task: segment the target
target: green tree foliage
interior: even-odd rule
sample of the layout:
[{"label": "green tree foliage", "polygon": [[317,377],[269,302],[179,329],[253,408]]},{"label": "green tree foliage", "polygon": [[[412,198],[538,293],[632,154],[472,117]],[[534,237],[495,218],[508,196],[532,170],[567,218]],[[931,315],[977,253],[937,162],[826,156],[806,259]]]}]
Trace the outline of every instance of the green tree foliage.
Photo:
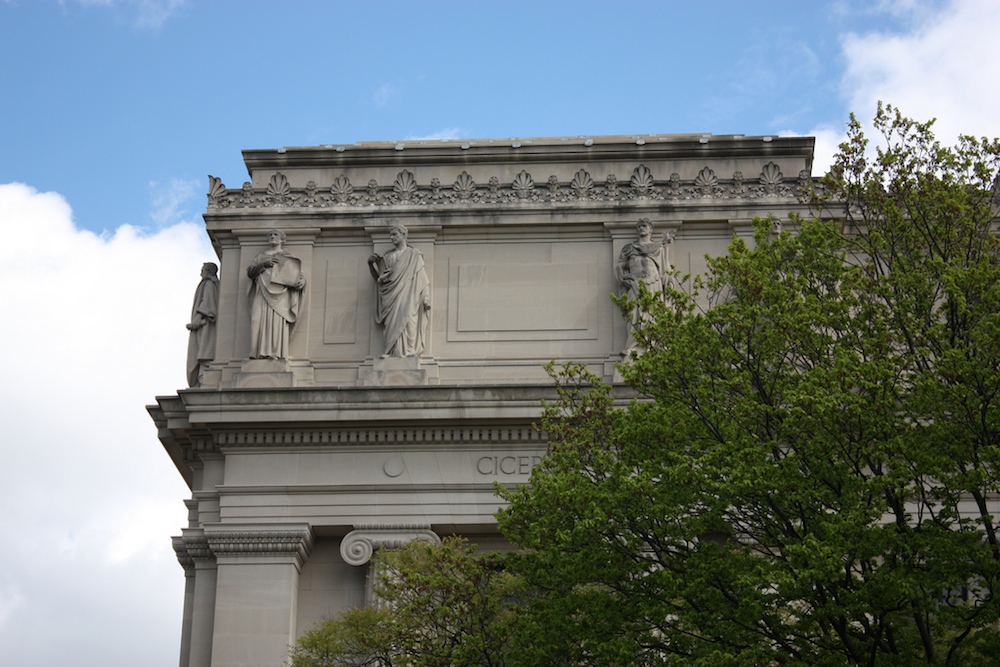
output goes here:
[{"label": "green tree foliage", "polygon": [[1000,650],[1000,550],[996,518],[1000,513],[1000,254],[990,185],[1000,163],[998,142],[962,137],[954,148],[936,143],[930,128],[881,105],[874,123],[885,144],[869,160],[866,139],[856,119],[825,186],[824,215],[813,220],[757,221],[753,245],[736,240],[690,293],[671,288],[663,299],[642,298],[651,320],[637,334],[648,350],[623,367],[624,377],[640,397],[624,405],[620,394],[574,364],[554,372],[561,400],[545,409],[544,425],[551,438],[549,455],[524,487],[503,492],[511,505],[500,514],[501,530],[525,551],[517,566],[538,593],[523,614],[534,664],[639,665],[994,665]]},{"label": "green tree foliage", "polygon": [[338,617],[324,621],[305,633],[291,650],[289,664],[296,667],[503,667],[512,648],[512,634],[516,618],[515,605],[519,599],[519,579],[505,570],[505,555],[497,553],[477,555],[474,546],[460,539],[448,538],[441,545],[413,542],[398,549],[382,550],[375,556],[374,567],[379,574],[373,588],[379,604],[370,607],[349,610]]},{"label": "green tree foliage", "polygon": [[389,667],[408,663],[393,661],[395,647],[398,643],[399,628],[390,609],[386,607],[367,607],[353,609],[336,618],[325,620],[303,634],[291,650],[288,663],[291,667]]}]

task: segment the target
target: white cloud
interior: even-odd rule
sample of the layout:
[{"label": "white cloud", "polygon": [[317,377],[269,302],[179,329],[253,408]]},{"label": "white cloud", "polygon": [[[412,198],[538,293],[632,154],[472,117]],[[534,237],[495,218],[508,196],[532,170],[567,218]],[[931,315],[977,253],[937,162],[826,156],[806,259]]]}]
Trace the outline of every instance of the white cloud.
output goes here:
[{"label": "white cloud", "polygon": [[135,0],[134,4],[137,10],[136,27],[143,28],[158,29],[180,8],[186,4],[186,0]]},{"label": "white cloud", "polygon": [[167,20],[171,18],[178,10],[186,4],[188,0],[76,0],[79,4],[85,7],[113,8],[118,7],[124,8],[134,14],[134,24],[137,28],[155,30],[161,28]]},{"label": "white cloud", "polygon": [[[823,124],[812,129],[807,135],[815,137],[814,158],[811,173],[815,176],[821,176],[828,172],[832,164],[833,157],[839,148],[839,144],[846,140],[846,134],[838,128]],[[799,133],[789,130],[779,132],[779,136],[799,136]]]},{"label": "white cloud", "polygon": [[[175,665],[184,577],[168,539],[185,524],[187,488],[160,447],[153,424],[143,408],[158,394],[172,393],[183,385],[188,316],[202,261],[215,259],[201,224],[180,222],[146,235],[127,225],[103,237],[75,227],[70,206],[62,196],[15,183],[0,186],[0,230],[9,241],[8,257],[0,266],[0,283],[7,285],[8,324],[0,336],[5,351],[4,380],[0,389],[0,441],[3,445],[6,501],[0,519],[0,533],[9,536],[0,555],[0,651],[6,665]],[[58,631],[58,642],[44,640]]]},{"label": "white cloud", "polygon": [[0,634],[6,625],[8,620],[11,616],[23,602],[23,594],[18,590],[11,588],[4,590],[0,590]]},{"label": "white cloud", "polygon": [[[889,32],[848,33],[841,37],[842,51],[847,64],[841,80],[841,90],[848,107],[862,123],[874,149],[876,140],[871,123],[879,100],[897,106],[903,114],[920,121],[936,118],[935,134],[944,144],[954,144],[959,134],[993,137],[1000,136],[1000,88],[996,84],[996,63],[1000,61],[1000,4],[992,0],[950,0],[942,3],[885,2],[870,9],[892,15],[906,26],[905,31]],[[846,117],[838,129],[825,124],[808,132],[817,137],[814,174],[825,173],[840,142],[846,139]]]},{"label": "white cloud", "polygon": [[192,180],[172,179],[168,184],[164,185],[152,180],[149,185],[152,196],[152,204],[153,208],[151,216],[157,227],[165,227],[189,216],[193,213],[184,207],[185,205],[194,202],[199,194],[202,194],[203,183],[199,180]]},{"label": "white cloud", "polygon": [[384,83],[378,87],[373,96],[373,100],[376,106],[380,107],[384,107],[388,105],[392,98],[396,96],[396,89],[392,84]]}]

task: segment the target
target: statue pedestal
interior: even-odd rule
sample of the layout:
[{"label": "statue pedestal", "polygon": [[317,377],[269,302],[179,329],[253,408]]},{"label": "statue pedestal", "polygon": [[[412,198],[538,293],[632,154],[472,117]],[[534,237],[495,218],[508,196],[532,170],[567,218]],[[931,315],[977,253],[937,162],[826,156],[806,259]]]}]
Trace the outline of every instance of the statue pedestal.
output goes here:
[{"label": "statue pedestal", "polygon": [[286,359],[252,359],[241,362],[240,370],[232,374],[232,385],[238,388],[275,388],[301,386],[312,386],[314,382],[314,371],[310,365],[293,365]]},{"label": "statue pedestal", "polygon": [[367,360],[359,367],[358,378],[360,386],[413,386],[439,384],[438,366],[433,359],[422,359],[418,357],[387,357]]}]

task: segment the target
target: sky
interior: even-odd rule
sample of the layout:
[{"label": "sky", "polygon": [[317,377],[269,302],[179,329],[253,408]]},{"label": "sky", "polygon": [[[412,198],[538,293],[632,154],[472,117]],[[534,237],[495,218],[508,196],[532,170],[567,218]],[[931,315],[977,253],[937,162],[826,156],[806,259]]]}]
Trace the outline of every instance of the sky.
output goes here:
[{"label": "sky", "polygon": [[1000,137],[1000,3],[995,0],[669,1],[445,1],[0,0],[0,231],[15,247],[0,266],[8,307],[19,325],[0,328],[0,450],[3,454],[0,525],[0,665],[36,666],[171,667],[177,665],[184,579],[169,542],[185,523],[187,488],[163,451],[144,406],[183,387],[188,320],[202,262],[215,260],[202,220],[209,173],[238,189],[247,178],[240,150],[366,141],[676,133],[816,136],[815,176],[829,167],[852,112],[869,122],[880,99],[919,120],[935,119],[939,139],[952,144],[959,134]]}]

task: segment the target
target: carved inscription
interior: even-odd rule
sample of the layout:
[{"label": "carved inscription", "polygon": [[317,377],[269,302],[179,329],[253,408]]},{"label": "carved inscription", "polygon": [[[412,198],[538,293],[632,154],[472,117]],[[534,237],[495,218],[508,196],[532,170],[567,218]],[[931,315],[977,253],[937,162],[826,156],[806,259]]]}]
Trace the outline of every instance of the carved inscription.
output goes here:
[{"label": "carved inscription", "polygon": [[528,475],[533,467],[541,462],[541,456],[537,455],[494,455],[482,456],[477,460],[476,469],[480,475],[496,477],[522,475]]}]

